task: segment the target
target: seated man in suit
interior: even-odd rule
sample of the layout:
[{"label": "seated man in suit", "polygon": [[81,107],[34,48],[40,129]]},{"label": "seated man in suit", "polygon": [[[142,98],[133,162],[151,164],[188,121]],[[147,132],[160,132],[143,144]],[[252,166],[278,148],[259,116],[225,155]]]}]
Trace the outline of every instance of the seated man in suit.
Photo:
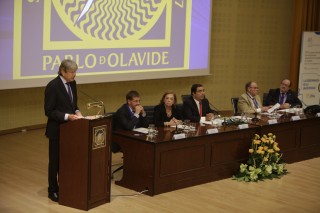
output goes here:
[{"label": "seated man in suit", "polygon": [[139,93],[136,91],[129,91],[126,96],[127,103],[122,105],[116,112],[114,122],[115,120],[115,130],[133,130],[134,128],[143,127],[148,127],[148,121],[143,106],[140,105],[141,101]]},{"label": "seated man in suit", "polygon": [[186,119],[190,120],[192,122],[199,122],[202,116],[206,116],[206,120],[210,120],[214,118],[214,115],[215,111],[211,109],[209,105],[209,101],[205,98],[205,90],[202,84],[193,84],[191,88],[191,96],[187,98],[183,101],[183,118]]},{"label": "seated man in suit", "polygon": [[239,97],[238,102],[238,112],[241,113],[256,113],[265,112],[271,107],[263,107],[261,101],[260,97],[258,94],[259,90],[258,86],[256,82],[251,81],[247,83],[246,82],[245,87],[246,93],[243,94]]},{"label": "seated man in suit", "polygon": [[286,109],[291,107],[300,106],[301,108],[302,104],[301,102],[298,98],[296,93],[290,89],[291,84],[290,80],[286,79],[283,79],[281,83],[279,88],[275,89],[270,89],[265,102],[266,105],[270,105],[272,106],[279,102],[280,106],[280,109]]}]

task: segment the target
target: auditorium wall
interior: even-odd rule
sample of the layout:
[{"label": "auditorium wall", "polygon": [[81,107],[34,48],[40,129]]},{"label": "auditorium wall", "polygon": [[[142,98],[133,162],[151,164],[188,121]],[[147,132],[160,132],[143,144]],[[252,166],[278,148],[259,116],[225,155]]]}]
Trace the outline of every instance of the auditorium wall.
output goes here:
[{"label": "auditorium wall", "polygon": [[[177,93],[179,103],[181,103],[181,94],[190,94],[190,88],[193,83],[200,83],[205,86],[206,96],[219,110],[232,110],[230,98],[239,96],[244,90],[244,84],[251,79],[258,82],[261,95],[270,88],[278,87],[282,78],[288,77],[289,71],[290,54],[294,8],[294,0],[213,0],[213,6],[211,46],[210,76],[151,80],[78,85],[78,89],[105,103],[106,111],[110,112],[114,111],[125,102],[125,95],[127,91],[133,89],[140,92],[143,105],[156,105],[165,90],[173,90]],[[47,121],[44,112],[44,88],[28,88],[25,89],[0,90],[0,119],[1,117],[0,132],[6,132],[11,129],[20,130],[33,126],[41,126]],[[79,91],[79,106],[85,115],[95,112],[86,110],[86,103],[93,101]]]}]

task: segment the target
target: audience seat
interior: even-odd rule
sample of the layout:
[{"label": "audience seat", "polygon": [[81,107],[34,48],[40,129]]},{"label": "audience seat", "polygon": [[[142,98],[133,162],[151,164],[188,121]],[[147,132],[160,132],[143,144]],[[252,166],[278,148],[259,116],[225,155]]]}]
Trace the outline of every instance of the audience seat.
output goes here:
[{"label": "audience seat", "polygon": [[267,103],[267,99],[268,93],[263,93],[263,106],[267,106],[266,101]]}]

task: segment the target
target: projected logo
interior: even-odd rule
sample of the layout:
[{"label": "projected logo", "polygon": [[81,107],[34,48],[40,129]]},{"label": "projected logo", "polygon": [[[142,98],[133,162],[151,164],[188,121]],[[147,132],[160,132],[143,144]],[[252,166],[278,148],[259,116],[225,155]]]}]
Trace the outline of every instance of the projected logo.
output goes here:
[{"label": "projected logo", "polygon": [[41,78],[51,76],[55,76],[60,64],[63,59],[68,58],[74,60],[78,65],[78,75],[82,76],[110,74],[147,72],[180,70],[187,69],[189,65],[189,59],[191,36],[191,21],[192,1],[182,0],[50,0],[41,1],[37,0],[14,0],[14,8],[14,38],[15,45],[14,54],[14,79]]},{"label": "projected logo", "polygon": [[[64,25],[78,38],[82,41],[81,49],[88,48],[121,48],[126,47],[165,46],[169,46],[170,42],[172,9],[172,0],[165,1],[157,0],[65,0],[61,1],[53,0],[52,2],[48,1],[44,4],[49,13],[48,14],[45,26],[44,35],[45,40],[44,45],[44,49],[52,50],[55,49],[64,49],[63,45],[59,41],[55,41],[52,31],[54,27],[51,23],[55,20],[54,14],[57,13]],[[79,41],[67,46],[78,49],[79,47]],[[160,33],[154,28],[158,26],[164,26],[163,33]],[[53,5],[55,11],[52,10],[51,5]]]}]

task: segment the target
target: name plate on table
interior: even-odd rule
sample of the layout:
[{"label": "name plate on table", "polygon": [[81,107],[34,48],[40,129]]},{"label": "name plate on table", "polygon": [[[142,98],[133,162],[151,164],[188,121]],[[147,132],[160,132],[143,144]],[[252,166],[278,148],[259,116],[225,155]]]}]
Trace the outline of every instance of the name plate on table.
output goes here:
[{"label": "name plate on table", "polygon": [[320,112],[316,114],[316,117],[320,117]]},{"label": "name plate on table", "polygon": [[207,129],[207,134],[214,134],[219,132],[217,128],[212,128],[214,129]]},{"label": "name plate on table", "polygon": [[241,124],[239,125],[238,126],[239,129],[244,129],[249,128],[248,124]]},{"label": "name plate on table", "polygon": [[277,124],[278,123],[276,119],[270,119],[269,121],[268,119],[268,124]]},{"label": "name plate on table", "polygon": [[186,138],[186,135],[183,133],[179,134],[174,134],[173,137],[174,140]]},{"label": "name plate on table", "polygon": [[300,120],[300,117],[298,116],[292,116],[291,119],[293,121]]}]

